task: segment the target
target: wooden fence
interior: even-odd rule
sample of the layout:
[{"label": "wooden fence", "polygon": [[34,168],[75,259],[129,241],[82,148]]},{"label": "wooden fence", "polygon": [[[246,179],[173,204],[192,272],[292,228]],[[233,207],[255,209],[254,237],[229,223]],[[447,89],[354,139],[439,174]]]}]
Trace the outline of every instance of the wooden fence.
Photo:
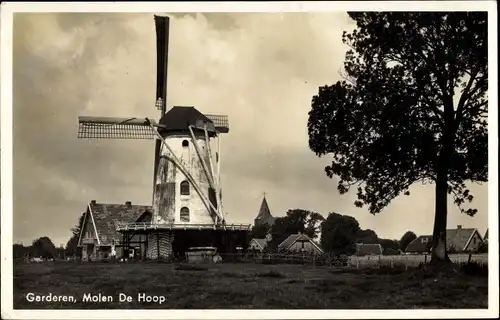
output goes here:
[{"label": "wooden fence", "polygon": [[[318,256],[295,254],[263,253],[247,255],[226,254],[222,256],[222,262],[235,262],[250,263],[273,264],[300,264],[318,266],[336,266],[362,268],[373,267],[403,265],[409,267],[413,267],[430,262],[430,255],[382,255],[360,256],[346,256],[322,255]],[[470,261],[484,264],[488,264],[488,254],[450,254],[449,256],[452,261],[456,263],[461,263]]]}]

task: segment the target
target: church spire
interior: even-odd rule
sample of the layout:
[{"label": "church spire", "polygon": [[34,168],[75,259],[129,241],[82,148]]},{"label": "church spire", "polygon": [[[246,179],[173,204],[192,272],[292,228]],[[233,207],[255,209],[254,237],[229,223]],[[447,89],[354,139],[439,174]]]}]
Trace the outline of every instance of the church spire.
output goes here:
[{"label": "church spire", "polygon": [[257,216],[254,221],[254,225],[261,225],[267,223],[268,225],[272,225],[274,223],[274,219],[270,211],[267,201],[266,196],[266,192],[264,192],[262,201],[259,212]]}]

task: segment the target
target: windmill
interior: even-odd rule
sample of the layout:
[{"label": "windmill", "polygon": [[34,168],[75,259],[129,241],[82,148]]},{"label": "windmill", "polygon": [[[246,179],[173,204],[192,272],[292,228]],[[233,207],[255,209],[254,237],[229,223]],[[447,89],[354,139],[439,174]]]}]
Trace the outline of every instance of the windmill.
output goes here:
[{"label": "windmill", "polygon": [[[160,112],[160,121],[146,118],[79,117],[78,139],[144,139],[155,140],[153,189],[151,222],[140,226],[135,223],[116,225],[117,229],[123,233],[141,228],[148,234],[148,257],[152,258],[167,257],[171,255],[174,235],[182,230],[241,230],[248,230],[249,226],[226,224],[226,218],[223,209],[222,200],[220,166],[221,159],[220,144],[220,135],[229,132],[228,115],[203,114],[193,107],[175,106],[168,111],[166,107],[169,33],[169,18],[154,15],[157,43],[157,64],[156,107]],[[212,146],[216,145],[217,151]]]}]

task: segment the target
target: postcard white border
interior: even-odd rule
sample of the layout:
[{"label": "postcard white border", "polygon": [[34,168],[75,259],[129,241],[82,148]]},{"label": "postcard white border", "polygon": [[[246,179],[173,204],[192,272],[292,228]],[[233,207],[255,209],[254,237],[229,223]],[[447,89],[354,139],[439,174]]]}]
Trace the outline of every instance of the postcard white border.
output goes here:
[{"label": "postcard white border", "polygon": [[380,319],[411,318],[497,318],[499,313],[498,298],[498,141],[498,111],[496,107],[489,108],[489,188],[488,195],[489,221],[489,298],[489,309],[479,310],[74,310],[13,310],[12,227],[12,210],[13,206],[12,179],[12,49],[13,13],[18,12],[149,12],[153,13],[174,12],[261,12],[358,11],[489,11],[489,105],[498,106],[497,41],[497,10],[495,1],[368,1],[302,2],[293,2],[173,2],[169,3],[151,2],[130,2],[126,3],[110,2],[81,2],[65,3],[47,2],[1,3],[1,10],[1,148],[1,225],[1,306],[2,318],[29,319],[93,319],[163,319],[167,318],[180,319],[194,318],[205,319],[290,319],[309,318],[313,319],[362,318]]}]

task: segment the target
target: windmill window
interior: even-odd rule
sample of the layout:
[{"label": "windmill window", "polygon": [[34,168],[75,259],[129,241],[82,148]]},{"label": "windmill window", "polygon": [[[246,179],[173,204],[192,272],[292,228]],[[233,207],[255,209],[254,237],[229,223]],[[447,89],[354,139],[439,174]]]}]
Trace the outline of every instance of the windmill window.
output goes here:
[{"label": "windmill window", "polygon": [[182,207],[180,211],[180,218],[181,222],[189,222],[190,220],[190,213],[188,208],[186,207]]},{"label": "windmill window", "polygon": [[188,181],[182,181],[180,185],[180,194],[183,195],[189,195],[190,193],[190,186]]},{"label": "windmill window", "polygon": [[189,141],[187,140],[183,140],[182,143],[182,147],[188,147],[189,145]]}]

